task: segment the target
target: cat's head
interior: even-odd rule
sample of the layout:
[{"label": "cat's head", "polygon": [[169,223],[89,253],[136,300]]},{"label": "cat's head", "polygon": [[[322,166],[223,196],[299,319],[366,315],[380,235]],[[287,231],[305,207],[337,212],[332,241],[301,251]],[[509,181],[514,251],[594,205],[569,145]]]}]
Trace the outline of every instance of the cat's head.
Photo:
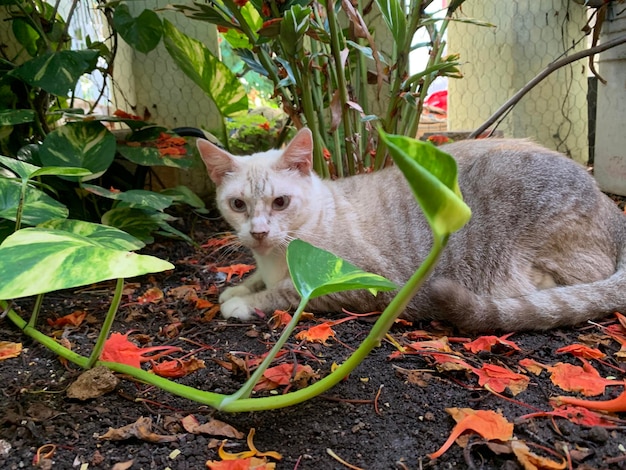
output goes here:
[{"label": "cat's head", "polygon": [[234,156],[205,140],[198,140],[197,145],[210,177],[217,187],[216,195],[218,207],[224,217],[236,231],[239,238],[243,244],[261,255],[268,254],[277,248],[283,250],[302,224],[310,217],[309,205],[312,198],[311,190],[316,178],[312,171],[312,155],[313,145],[311,132],[306,128],[299,131],[292,141],[283,149],[258,153],[248,156]]}]

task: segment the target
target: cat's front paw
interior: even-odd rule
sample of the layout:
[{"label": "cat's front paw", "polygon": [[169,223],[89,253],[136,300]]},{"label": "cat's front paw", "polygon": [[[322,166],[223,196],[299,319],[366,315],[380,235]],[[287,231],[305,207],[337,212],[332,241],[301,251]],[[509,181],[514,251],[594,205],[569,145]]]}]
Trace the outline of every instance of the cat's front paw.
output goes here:
[{"label": "cat's front paw", "polygon": [[251,290],[244,285],[239,285],[226,288],[219,297],[220,305],[231,299],[235,297],[242,297],[250,294]]},{"label": "cat's front paw", "polygon": [[[248,305],[246,301],[240,297],[233,297],[220,304],[220,308],[222,316],[227,319],[230,318],[236,318],[242,320],[249,320],[253,318],[254,314],[254,309]],[[227,292],[226,290],[224,294]]]}]

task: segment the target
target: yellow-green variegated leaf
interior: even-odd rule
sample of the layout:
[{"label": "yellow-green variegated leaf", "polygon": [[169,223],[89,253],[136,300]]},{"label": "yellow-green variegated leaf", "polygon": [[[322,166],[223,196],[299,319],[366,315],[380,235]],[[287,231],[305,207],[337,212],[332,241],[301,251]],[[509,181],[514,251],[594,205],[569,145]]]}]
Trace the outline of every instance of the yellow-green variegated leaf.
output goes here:
[{"label": "yellow-green variegated leaf", "polygon": [[95,50],[62,51],[44,54],[26,62],[10,73],[32,86],[41,88],[49,93],[60,96],[67,96],[69,92],[73,90],[80,76],[95,69],[99,53]]},{"label": "yellow-green variegated leaf", "polygon": [[37,226],[40,228],[52,229],[65,231],[85,237],[104,246],[112,249],[134,251],[142,248],[146,245],[135,237],[123,231],[111,226],[78,220],[70,219],[54,219],[46,222]]},{"label": "yellow-green variegated leaf", "polygon": [[39,151],[41,162],[46,166],[75,167],[87,169],[93,174],[88,177],[82,177],[83,180],[92,179],[100,175],[107,170],[114,158],[116,149],[115,137],[101,123],[94,121],[85,121],[81,122],[71,122],[52,131],[45,139]]},{"label": "yellow-green variegated leaf", "polygon": [[39,167],[30,163],[12,158],[0,155],[0,163],[10,169],[23,180],[31,179],[37,176],[51,175],[56,176],[86,176],[92,173],[90,171],[82,168],[66,167]]},{"label": "yellow-green variegated leaf", "polygon": [[121,201],[129,207],[146,207],[154,209],[158,211],[162,211],[172,205],[174,198],[166,195],[146,190],[113,191],[94,185],[84,183],[83,188],[90,192],[99,196],[115,200]]},{"label": "yellow-green variegated leaf", "polygon": [[112,279],[132,277],[175,268],[171,263],[154,257],[111,248],[99,240],[59,230],[39,228],[27,228],[16,232],[4,240],[0,247],[0,299],[13,299],[62,289],[73,288]]},{"label": "yellow-green variegated leaf", "polygon": [[431,144],[407,137],[387,134],[381,131],[380,136],[386,144],[395,163],[405,176],[431,227],[436,236],[445,237],[460,229],[471,218],[471,210],[463,201],[457,178],[457,165],[453,157]]},{"label": "yellow-green variegated leaf", "polygon": [[[36,225],[51,219],[60,218],[66,218],[68,215],[68,209],[61,203],[53,199],[43,192],[37,189],[31,187],[27,187],[23,204],[23,210],[21,223],[27,225]],[[11,180],[0,178],[0,219],[7,219],[15,221],[20,200],[21,186],[18,182]]]}]

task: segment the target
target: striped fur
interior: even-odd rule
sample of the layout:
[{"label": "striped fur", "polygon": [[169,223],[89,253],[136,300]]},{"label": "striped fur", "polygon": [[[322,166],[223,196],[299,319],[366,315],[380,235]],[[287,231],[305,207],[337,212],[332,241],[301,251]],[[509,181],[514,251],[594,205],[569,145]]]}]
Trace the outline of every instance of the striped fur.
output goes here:
[{"label": "striped fur", "polygon": [[[626,218],[610,199],[602,194],[584,168],[561,155],[525,140],[490,140],[456,142],[443,148],[458,159],[460,188],[473,214],[471,221],[451,238],[434,273],[403,313],[409,319],[446,319],[466,330],[538,330],[574,324],[621,310],[626,313]],[[291,239],[300,238],[343,257],[363,269],[380,274],[402,285],[425,258],[431,246],[430,230],[401,173],[395,168],[334,181],[320,180],[311,170],[311,133],[303,129],[283,151],[276,150],[247,157],[234,157],[203,140],[197,145],[211,177],[217,184],[217,203],[226,220],[234,227],[242,243],[253,251],[259,269],[240,285],[226,289],[220,298],[223,316],[250,319],[256,307],[269,313],[294,306],[299,302],[285,266],[284,250]],[[362,290],[315,299],[308,308],[323,311],[347,310],[362,312],[384,309],[394,293],[382,293],[375,297]],[[229,200],[238,199],[245,203],[245,211],[234,211]],[[288,207],[276,209],[275,200],[289,197]]]}]

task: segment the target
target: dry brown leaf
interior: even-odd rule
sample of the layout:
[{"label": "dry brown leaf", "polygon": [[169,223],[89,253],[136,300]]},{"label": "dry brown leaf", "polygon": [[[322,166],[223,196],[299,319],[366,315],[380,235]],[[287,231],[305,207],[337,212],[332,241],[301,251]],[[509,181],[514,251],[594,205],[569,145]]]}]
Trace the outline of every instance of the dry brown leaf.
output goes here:
[{"label": "dry brown leaf", "polygon": [[134,460],[128,460],[130,461],[120,462],[116,463],[111,469],[112,470],[126,470],[130,468],[134,463]]},{"label": "dry brown leaf", "polygon": [[174,435],[160,435],[152,432],[152,419],[148,417],[139,417],[137,421],[131,424],[117,429],[111,428],[103,435],[99,437],[99,439],[106,440],[111,440],[115,441],[124,440],[134,437],[147,442],[158,443],[164,443],[178,441],[178,436]]},{"label": "dry brown leaf", "polygon": [[186,432],[194,434],[207,434],[215,436],[220,436],[241,439],[245,437],[245,434],[239,431],[232,426],[219,420],[213,419],[201,425],[193,415],[189,415],[180,420]]}]

